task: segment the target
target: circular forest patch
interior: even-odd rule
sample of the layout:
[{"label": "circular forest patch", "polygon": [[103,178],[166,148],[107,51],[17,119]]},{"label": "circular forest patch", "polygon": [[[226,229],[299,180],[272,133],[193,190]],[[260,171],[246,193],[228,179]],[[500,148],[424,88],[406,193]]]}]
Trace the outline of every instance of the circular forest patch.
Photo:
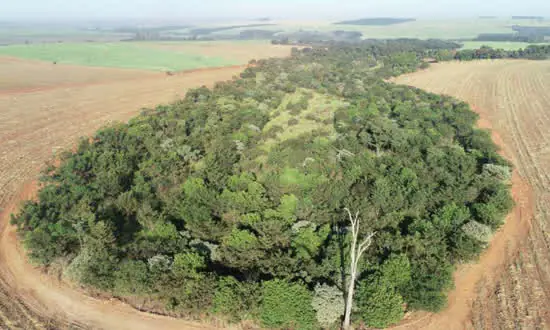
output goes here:
[{"label": "circular forest patch", "polygon": [[104,290],[117,296],[145,302],[144,308],[155,308],[161,301],[165,314],[186,315],[208,311],[235,321],[252,318],[263,326],[307,329],[334,325],[340,321],[347,280],[351,234],[345,207],[360,215],[360,236],[376,231],[373,242],[359,263],[353,320],[379,328],[401,320],[404,308],[437,311],[446,304],[446,292],[452,285],[453,264],[475,258],[487,244],[487,235],[499,227],[512,205],[508,184],[509,164],[499,156],[488,132],[474,128],[477,117],[466,104],[451,98],[385,82],[385,78],[416,70],[422,64],[417,54],[446,44],[414,41],[369,42],[361,46],[296,50],[291,58],[260,61],[241,75],[242,79],[190,91],[183,100],[151,110],[127,123],[104,128],[91,139],[82,141],[75,152],[65,154],[59,166],[50,168],[37,201],[28,202],[15,219],[31,258],[44,266],[62,262],[65,276],[84,285]]}]

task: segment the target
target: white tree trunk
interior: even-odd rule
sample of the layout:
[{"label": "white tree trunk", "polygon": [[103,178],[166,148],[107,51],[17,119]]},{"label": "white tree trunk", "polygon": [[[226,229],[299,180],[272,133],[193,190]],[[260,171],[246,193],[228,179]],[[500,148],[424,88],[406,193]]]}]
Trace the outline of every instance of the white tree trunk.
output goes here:
[{"label": "white tree trunk", "polygon": [[351,328],[351,315],[353,303],[354,287],[355,287],[354,282],[355,284],[355,276],[351,275],[350,278],[350,283],[348,288],[346,306],[344,322],[344,329],[348,330],[349,329]]},{"label": "white tree trunk", "polygon": [[350,274],[347,292],[345,313],[344,316],[343,328],[347,330],[351,329],[351,314],[353,306],[353,300],[356,278],[357,280],[358,264],[362,255],[372,243],[372,239],[375,233],[369,234],[357,247],[357,243],[359,234],[359,212],[355,216],[352,216],[351,212],[346,208],[350,220],[352,232],[352,240],[350,248]]}]

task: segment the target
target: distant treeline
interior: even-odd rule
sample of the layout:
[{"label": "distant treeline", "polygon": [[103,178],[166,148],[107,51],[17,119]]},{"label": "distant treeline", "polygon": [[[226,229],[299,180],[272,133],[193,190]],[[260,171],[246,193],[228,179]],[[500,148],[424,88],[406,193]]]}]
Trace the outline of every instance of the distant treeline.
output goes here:
[{"label": "distant treeline", "polygon": [[243,31],[239,34],[223,35],[209,36],[213,33],[216,32],[249,27],[251,28],[275,25],[273,24],[264,24],[237,25],[208,28],[197,28],[186,31],[177,31],[188,29],[192,26],[166,26],[147,28],[120,28],[112,31],[122,33],[133,33],[135,36],[122,41],[177,41],[200,40],[239,40],[260,39],[271,40],[275,34],[281,31],[253,29]]},{"label": "distant treeline", "polygon": [[276,34],[282,31],[273,30],[251,29],[249,30],[245,30],[240,32],[239,37],[240,39],[245,40],[252,40],[256,39],[263,40],[268,40],[273,38],[275,34]]},{"label": "distant treeline", "polygon": [[435,53],[430,55],[438,61],[446,61],[453,60],[466,61],[488,59],[519,59],[542,60],[550,58],[550,45],[530,45],[524,49],[514,50],[495,49],[487,46],[483,46],[478,49],[470,49],[457,51],[453,51],[446,49],[441,49],[433,52]]},{"label": "distant treeline", "polygon": [[270,40],[274,39],[276,34],[277,34],[283,31],[279,30],[273,30],[253,29],[241,31],[238,35],[234,34],[226,34],[206,35],[196,36],[198,35],[187,36],[187,40]]},{"label": "distant treeline", "polygon": [[512,19],[525,20],[544,20],[544,17],[542,16],[512,16]]},{"label": "distant treeline", "polygon": [[216,32],[240,28],[251,28],[255,27],[272,26],[276,24],[272,24],[262,23],[263,24],[259,24],[239,25],[227,26],[208,28],[201,28],[193,29],[189,32],[194,35],[204,35]]},{"label": "distant treeline", "polygon": [[497,16],[479,16],[479,19],[493,19],[497,18]]},{"label": "distant treeline", "polygon": [[317,43],[335,41],[357,42],[361,40],[362,34],[361,32],[353,31],[349,31],[338,30],[334,31],[325,32],[317,31],[302,31],[290,33],[278,34],[272,41],[273,44],[291,44],[295,45]]},{"label": "distant treeline", "polygon": [[514,33],[487,33],[479,34],[475,41],[499,41],[522,42],[528,42],[532,43],[543,42],[547,40],[550,36],[550,27],[530,26],[525,26],[515,25],[511,27]]},{"label": "distant treeline", "polygon": [[384,44],[388,47],[395,44],[404,45],[408,45],[410,51],[416,51],[418,57],[433,57],[431,53],[426,54],[423,50],[429,49],[433,52],[437,52],[440,50],[446,50],[453,53],[458,49],[462,47],[462,45],[458,43],[439,39],[428,39],[424,40],[405,38],[400,38],[388,40],[377,39],[369,38],[370,39],[348,40],[333,40],[321,41],[299,42],[291,42],[286,40],[272,40],[272,44],[284,44],[300,46],[323,47],[350,47],[355,46],[360,47],[374,45]]},{"label": "distant treeline", "polygon": [[186,29],[190,27],[190,25],[171,25],[169,26],[147,27],[126,27],[116,28],[112,30],[113,32],[120,33],[136,33],[134,34],[143,33],[159,33],[165,31]]},{"label": "distant treeline", "polygon": [[522,36],[518,34],[512,33],[485,33],[483,34],[479,34],[475,41],[480,41],[501,42],[505,41],[518,42],[530,42],[531,40],[526,36]]},{"label": "distant treeline", "polygon": [[338,22],[333,24],[340,25],[360,25],[377,26],[381,26],[399,24],[409,22],[416,21],[416,19],[410,18],[362,18],[364,19],[351,20]]},{"label": "distant treeline", "polygon": [[526,37],[528,38],[530,42],[540,42],[544,41],[546,37],[550,37],[550,27],[524,26],[514,25],[511,29],[517,32],[519,36]]}]

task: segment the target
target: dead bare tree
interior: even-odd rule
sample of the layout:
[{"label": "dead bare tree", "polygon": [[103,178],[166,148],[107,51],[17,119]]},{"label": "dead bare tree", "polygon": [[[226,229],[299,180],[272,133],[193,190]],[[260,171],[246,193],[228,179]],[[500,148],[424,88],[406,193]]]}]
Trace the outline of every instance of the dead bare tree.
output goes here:
[{"label": "dead bare tree", "polygon": [[358,245],[360,225],[359,216],[359,212],[357,212],[354,217],[348,208],[345,209],[348,214],[352,232],[352,240],[350,248],[350,275],[347,292],[343,328],[347,330],[351,328],[351,316],[355,286],[356,282],[359,262],[364,252],[369,248],[376,233],[376,232],[369,233]]}]

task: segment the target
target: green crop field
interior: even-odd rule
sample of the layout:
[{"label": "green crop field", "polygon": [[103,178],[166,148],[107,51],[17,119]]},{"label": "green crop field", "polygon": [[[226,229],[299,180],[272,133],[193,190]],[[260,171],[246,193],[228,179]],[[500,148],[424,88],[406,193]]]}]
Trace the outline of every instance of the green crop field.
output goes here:
[{"label": "green crop field", "polygon": [[188,70],[197,68],[212,67],[240,64],[236,61],[223,58],[206,56],[198,54],[177,52],[136,45],[128,43],[53,43],[49,44],[13,45],[0,47],[0,55],[62,63],[80,65],[138,69],[162,71],[173,71]]}]

